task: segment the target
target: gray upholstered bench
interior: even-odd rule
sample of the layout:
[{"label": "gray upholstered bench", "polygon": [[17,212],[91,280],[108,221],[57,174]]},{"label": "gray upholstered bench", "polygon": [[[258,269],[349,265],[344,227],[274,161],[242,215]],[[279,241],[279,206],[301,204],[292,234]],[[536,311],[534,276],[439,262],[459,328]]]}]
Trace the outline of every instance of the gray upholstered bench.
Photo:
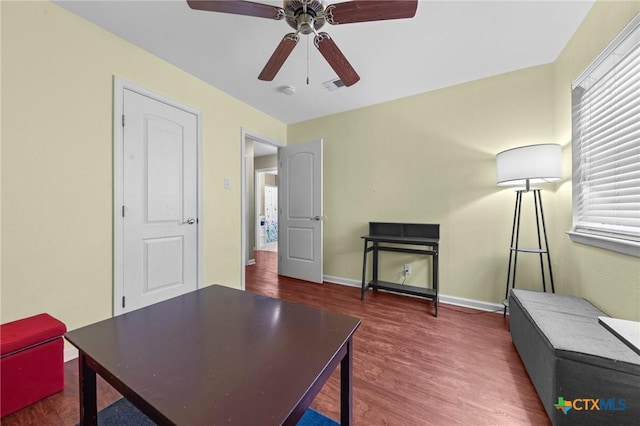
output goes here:
[{"label": "gray upholstered bench", "polygon": [[[598,323],[598,316],[607,316],[584,299],[572,296],[515,289],[511,292],[509,304],[510,316],[510,330],[513,342],[548,414],[554,425],[566,424],[595,425],[640,424],[640,356]],[[572,403],[572,408],[564,411],[557,408],[559,398]]]}]

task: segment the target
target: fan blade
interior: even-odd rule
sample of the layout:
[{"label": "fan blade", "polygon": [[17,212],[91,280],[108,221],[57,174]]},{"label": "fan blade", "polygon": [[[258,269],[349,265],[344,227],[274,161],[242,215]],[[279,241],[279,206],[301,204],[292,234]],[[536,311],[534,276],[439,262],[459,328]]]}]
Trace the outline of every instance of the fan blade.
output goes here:
[{"label": "fan blade", "polygon": [[325,12],[326,21],[331,24],[335,25],[362,22],[385,20],[410,18],[414,17],[417,9],[418,0],[393,0],[387,1],[355,0],[353,1],[328,5]]},{"label": "fan blade", "polygon": [[235,0],[187,0],[190,9],[233,14],[267,18],[277,20],[283,19],[285,15],[283,9],[275,6],[247,1]]},{"label": "fan blade", "polygon": [[298,35],[294,33],[288,33],[283,38],[258,77],[258,79],[265,81],[272,81],[296,45],[299,39]]},{"label": "fan blade", "polygon": [[336,73],[340,79],[347,87],[354,84],[360,80],[359,76],[335,43],[328,34],[324,32],[320,32],[314,39],[314,43],[322,55]]}]

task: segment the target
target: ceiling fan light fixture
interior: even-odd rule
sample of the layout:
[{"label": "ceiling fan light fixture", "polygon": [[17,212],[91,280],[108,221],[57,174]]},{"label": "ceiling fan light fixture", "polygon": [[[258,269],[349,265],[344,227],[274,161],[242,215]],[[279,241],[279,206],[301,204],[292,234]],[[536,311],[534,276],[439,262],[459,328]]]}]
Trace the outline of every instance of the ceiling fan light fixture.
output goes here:
[{"label": "ceiling fan light fixture", "polygon": [[[314,44],[344,85],[348,87],[358,82],[360,78],[345,56],[327,33],[318,31],[327,23],[334,25],[363,22],[411,18],[415,16],[418,0],[360,0],[344,1],[325,6],[324,0],[283,0],[283,8],[252,1],[236,0],[187,0],[189,7],[196,10],[234,14],[279,20],[284,18],[295,31],[284,36],[257,78],[264,81],[272,81],[296,45],[299,40],[299,34],[308,35],[314,34]],[[286,87],[281,92],[291,95],[296,92]]]},{"label": "ceiling fan light fixture", "polygon": [[284,3],[285,18],[289,26],[303,34],[308,35],[320,29],[325,24],[324,13],[324,6],[322,1],[314,0],[285,0]]},{"label": "ceiling fan light fixture", "polygon": [[295,94],[296,90],[295,86],[287,85],[281,87],[280,90],[283,94],[290,96]]}]

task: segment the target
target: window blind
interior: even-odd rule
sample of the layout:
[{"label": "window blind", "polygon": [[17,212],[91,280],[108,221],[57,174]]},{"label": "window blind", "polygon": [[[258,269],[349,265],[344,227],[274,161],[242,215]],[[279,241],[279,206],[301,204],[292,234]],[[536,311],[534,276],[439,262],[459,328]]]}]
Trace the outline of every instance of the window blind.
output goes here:
[{"label": "window blind", "polygon": [[634,242],[640,242],[640,15],[637,15],[602,53],[572,84],[573,159],[573,194],[574,232],[590,234]]}]

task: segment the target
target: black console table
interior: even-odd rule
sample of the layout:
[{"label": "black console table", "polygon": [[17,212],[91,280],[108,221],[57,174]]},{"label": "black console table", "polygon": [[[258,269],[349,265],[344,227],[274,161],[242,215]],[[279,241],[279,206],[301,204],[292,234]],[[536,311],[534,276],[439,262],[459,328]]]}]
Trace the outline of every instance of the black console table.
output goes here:
[{"label": "black console table", "polygon": [[[365,293],[370,287],[375,291],[380,289],[427,298],[433,300],[436,318],[438,307],[438,267],[439,235],[439,224],[420,224],[377,222],[369,222],[369,235],[363,236],[364,242],[364,248],[361,293],[361,300],[364,300]],[[378,251],[389,251],[432,256],[433,261],[432,276],[432,288],[417,287],[378,280]],[[367,260],[368,252],[373,252],[372,280],[366,283]],[[426,248],[414,248],[406,246],[420,246]]]}]

